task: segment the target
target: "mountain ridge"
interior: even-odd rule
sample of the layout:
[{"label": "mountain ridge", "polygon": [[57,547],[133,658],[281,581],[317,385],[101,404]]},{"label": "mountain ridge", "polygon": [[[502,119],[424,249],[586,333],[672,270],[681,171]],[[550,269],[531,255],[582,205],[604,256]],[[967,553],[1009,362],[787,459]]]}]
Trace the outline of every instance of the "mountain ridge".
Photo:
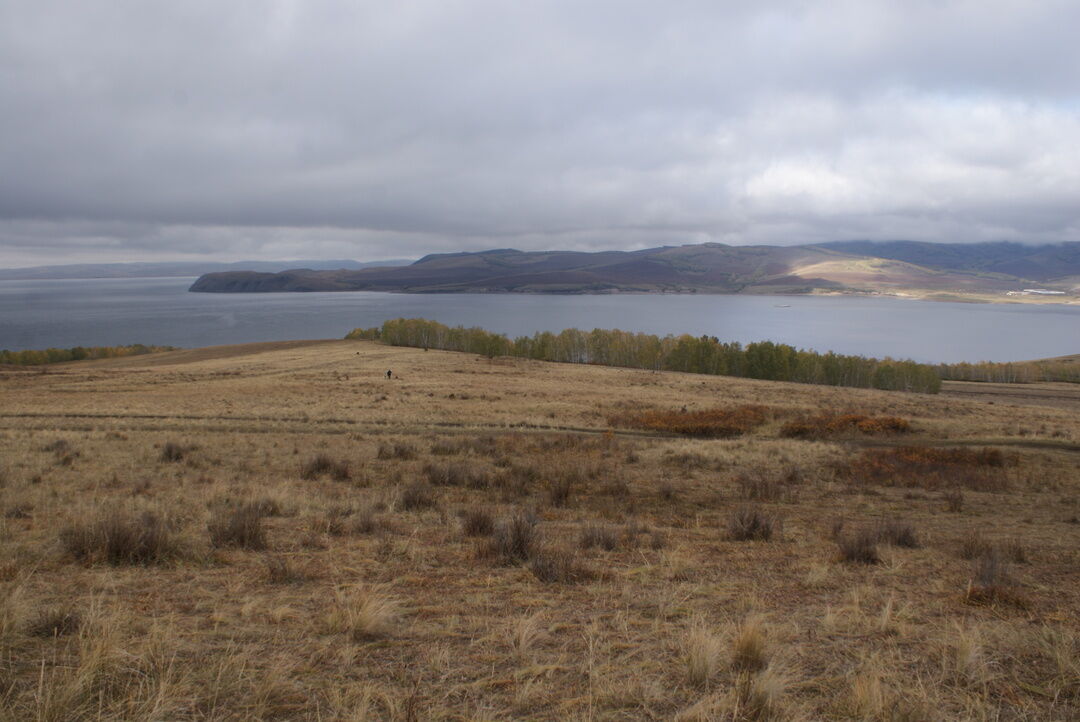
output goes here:
[{"label": "mountain ridge", "polygon": [[[1080,243],[1029,247],[1018,244],[973,244],[957,252],[951,244],[925,244],[914,242],[886,242],[879,247],[872,242],[855,241],[794,246],[731,246],[717,243],[658,247],[634,251],[522,251],[506,248],[475,252],[430,254],[409,265],[347,270],[292,269],[279,272],[235,271],[205,274],[190,287],[193,292],[375,291],[426,293],[603,293],[626,292],[747,293],[903,293],[908,289],[940,294],[1001,294],[1041,285],[1072,297],[1080,288],[1069,277],[1080,276]],[[983,245],[991,247],[985,256],[978,252]],[[1022,270],[1024,275],[1006,272],[1010,269]]]}]

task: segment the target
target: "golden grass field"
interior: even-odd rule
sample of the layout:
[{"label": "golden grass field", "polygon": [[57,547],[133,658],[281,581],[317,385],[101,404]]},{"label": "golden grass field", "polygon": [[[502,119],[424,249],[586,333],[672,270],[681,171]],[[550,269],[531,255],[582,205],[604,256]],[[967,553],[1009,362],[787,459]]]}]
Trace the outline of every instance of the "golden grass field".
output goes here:
[{"label": "golden grass field", "polygon": [[[479,357],[350,341],[320,341],[212,348],[49,367],[0,369],[0,719],[66,720],[101,719],[501,720],[670,719],[1073,720],[1080,718],[1080,400],[1075,386],[949,384],[934,396]],[[646,411],[731,409],[755,405],[763,422],[732,439],[689,438],[611,423]],[[907,433],[865,433],[857,428],[786,439],[786,424],[835,413],[899,418],[911,424]]]}]

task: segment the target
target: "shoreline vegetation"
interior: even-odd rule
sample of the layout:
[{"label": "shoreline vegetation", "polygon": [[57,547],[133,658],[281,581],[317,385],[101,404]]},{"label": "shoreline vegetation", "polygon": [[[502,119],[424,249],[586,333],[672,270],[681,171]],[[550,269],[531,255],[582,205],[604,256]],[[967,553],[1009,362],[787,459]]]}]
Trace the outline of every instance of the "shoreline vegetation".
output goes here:
[{"label": "shoreline vegetation", "polygon": [[650,334],[598,329],[588,332],[569,328],[559,333],[541,332],[513,339],[480,328],[450,327],[434,321],[419,319],[393,319],[379,327],[355,329],[346,335],[346,339],[376,340],[391,345],[469,352],[491,357],[506,356],[537,360],[643,369],[657,371],[672,371],[824,385],[934,393],[940,390],[941,380],[935,367],[907,360],[879,359],[831,353],[822,354],[768,341],[743,345],[737,342],[723,342],[712,336],[669,335],[662,337]]},{"label": "shoreline vegetation", "polygon": [[41,365],[76,361],[115,358],[178,350],[176,346],[133,344],[124,346],[88,347],[79,346],[68,348],[31,349],[14,351],[0,350],[0,365]]}]

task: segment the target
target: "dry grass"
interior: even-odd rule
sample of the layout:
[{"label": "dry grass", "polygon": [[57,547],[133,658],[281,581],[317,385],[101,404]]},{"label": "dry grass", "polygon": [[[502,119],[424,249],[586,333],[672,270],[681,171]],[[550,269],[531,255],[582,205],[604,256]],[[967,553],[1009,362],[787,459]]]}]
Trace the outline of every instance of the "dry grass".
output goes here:
[{"label": "dry grass", "polygon": [[757,507],[748,506],[739,508],[732,513],[728,525],[728,534],[731,539],[737,541],[770,541],[779,525],[776,518],[766,513]]},{"label": "dry grass", "polygon": [[[46,374],[0,373],[0,719],[538,719],[891,719],[1071,720],[1080,716],[1079,525],[1080,418],[1071,407],[1023,406],[1026,395],[1054,393],[1048,386],[973,400],[477,357],[340,342],[199,350],[73,365]],[[909,432],[866,433],[857,426],[787,439],[783,427],[808,409],[845,409],[844,415],[910,421]],[[765,410],[728,439],[672,430],[717,405]],[[608,419],[683,407],[653,429],[612,427]],[[777,519],[770,542],[732,542],[732,522],[750,538]],[[304,480],[299,472],[319,456],[329,461]],[[160,458],[170,441],[182,450],[174,462]]]},{"label": "dry grass", "polygon": [[267,545],[266,534],[263,525],[264,510],[258,503],[247,503],[230,508],[223,508],[216,511],[208,523],[208,530],[211,543],[214,547],[236,547],[253,550],[264,550]]},{"label": "dry grass", "polygon": [[333,459],[324,454],[319,454],[305,462],[301,468],[300,475],[302,479],[311,480],[326,476],[338,481],[348,481],[351,476],[348,462]]},{"label": "dry grass", "polygon": [[76,560],[86,563],[104,562],[115,565],[124,564],[154,564],[173,560],[181,554],[181,545],[169,522],[160,515],[150,511],[136,513],[114,508],[101,512],[97,519],[74,521],[60,531],[60,542],[67,553]]},{"label": "dry grass", "polygon": [[341,590],[336,594],[334,604],[325,619],[327,631],[338,634],[343,634],[357,642],[367,641],[388,636],[396,630],[400,623],[401,609],[397,601],[375,590],[364,588]]}]

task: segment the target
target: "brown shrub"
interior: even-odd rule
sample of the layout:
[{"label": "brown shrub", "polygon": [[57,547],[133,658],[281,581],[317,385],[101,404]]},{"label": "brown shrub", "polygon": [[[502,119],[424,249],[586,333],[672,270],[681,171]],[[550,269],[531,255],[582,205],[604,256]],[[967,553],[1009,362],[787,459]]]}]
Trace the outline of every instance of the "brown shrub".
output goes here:
[{"label": "brown shrub", "polygon": [[324,454],[319,454],[304,463],[301,468],[301,478],[305,480],[313,480],[325,475],[339,481],[347,481],[351,478],[348,461],[337,461]]},{"label": "brown shrub", "polygon": [[877,564],[881,561],[877,548],[877,536],[873,530],[863,529],[850,534],[839,533],[837,540],[840,560],[844,562],[868,564]]},{"label": "brown shrub", "polygon": [[97,520],[73,522],[60,531],[60,541],[66,552],[79,561],[86,563],[104,562],[115,565],[126,564],[147,564],[160,563],[180,556],[181,547],[171,527],[165,519],[151,511],[136,515],[112,509],[105,512]]},{"label": "brown shrub", "polygon": [[736,480],[741,497],[749,501],[768,502],[794,502],[797,498],[797,489],[793,488],[787,481],[790,475],[786,476],[782,479],[771,478],[759,473],[743,473]]},{"label": "brown shrub", "polygon": [[581,529],[579,536],[579,547],[582,549],[589,549],[598,547],[606,551],[613,551],[618,545],[618,535],[614,530],[608,527],[597,524],[590,524]]},{"label": "brown shrub", "polygon": [[875,535],[878,542],[905,548],[918,548],[920,544],[914,527],[911,523],[901,520],[891,519],[879,523],[875,530]]},{"label": "brown shrub", "polygon": [[188,451],[187,447],[172,441],[168,441],[163,446],[159,458],[163,462],[180,462]]},{"label": "brown shrub", "polygon": [[752,540],[769,541],[772,537],[779,524],[775,517],[762,512],[758,507],[747,506],[735,510],[730,517],[728,527],[728,535],[732,540],[741,541],[748,541]]},{"label": "brown shrub", "polygon": [[481,556],[494,559],[498,564],[509,565],[519,564],[531,559],[538,545],[537,519],[532,513],[520,511],[496,525],[494,534],[485,546],[481,548]]},{"label": "brown shrub", "polygon": [[653,410],[636,413],[626,413],[610,416],[608,421],[612,426],[662,432],[694,437],[711,438],[731,438],[744,434],[765,423],[767,419],[767,407],[752,405],[744,405],[731,408],[717,408],[697,411]]},{"label": "brown shrub", "polygon": [[1030,605],[1027,599],[1017,592],[1013,584],[1004,552],[996,547],[989,547],[974,560],[973,577],[963,597],[965,603],[978,606],[1002,603],[1026,610]]},{"label": "brown shrub", "polygon": [[564,507],[568,504],[575,485],[573,475],[569,474],[564,474],[550,481],[547,490],[548,498],[551,505],[555,507]]},{"label": "brown shrub", "polygon": [[962,512],[965,499],[962,489],[951,489],[943,493],[943,498],[946,504],[947,511],[954,513],[958,513]]},{"label": "brown shrub", "polygon": [[280,556],[268,556],[265,561],[267,576],[267,581],[272,584],[291,584],[303,582],[308,578],[306,574],[292,566],[289,562],[287,558]]},{"label": "brown shrub", "polygon": [[866,435],[886,435],[911,432],[911,426],[907,420],[896,417],[873,417],[859,414],[830,412],[811,416],[803,417],[786,423],[780,430],[780,435],[785,438],[808,439],[821,439],[846,433],[856,432]]},{"label": "brown shrub", "polygon": [[207,526],[211,543],[214,547],[235,547],[252,550],[266,549],[266,535],[262,524],[263,514],[261,508],[256,504],[247,503],[229,508],[218,509],[212,516]]},{"label": "brown shrub", "polygon": [[546,583],[572,583],[588,580],[595,576],[593,572],[581,564],[573,552],[563,548],[553,548],[543,547],[534,550],[529,565],[530,570],[539,581]]},{"label": "brown shrub", "polygon": [[1003,468],[1017,463],[1017,456],[1003,454],[999,449],[989,448],[976,449],[962,448],[902,447],[890,449],[871,449],[836,469],[838,476],[857,482],[929,489],[964,487],[979,491],[1000,491],[1008,487]]},{"label": "brown shrub", "polygon": [[492,515],[488,510],[481,508],[472,508],[462,512],[462,525],[463,533],[467,536],[489,536],[495,531],[495,523]]},{"label": "brown shrub", "polygon": [[490,483],[490,477],[487,472],[475,468],[466,463],[456,462],[458,463],[426,464],[423,468],[422,473],[433,486],[463,486],[475,489],[487,488]]},{"label": "brown shrub", "polygon": [[428,485],[422,482],[415,482],[402,488],[398,499],[400,507],[404,510],[411,511],[422,510],[432,508],[436,505],[436,500],[432,488]]},{"label": "brown shrub", "polygon": [[36,617],[28,623],[26,631],[28,635],[38,637],[55,637],[73,634],[79,630],[82,620],[81,615],[75,611],[60,607],[53,607],[41,610]]},{"label": "brown shrub", "polygon": [[394,443],[392,444],[380,444],[377,451],[377,458],[381,460],[411,460],[416,458],[417,453],[414,447],[408,444],[402,443]]}]

